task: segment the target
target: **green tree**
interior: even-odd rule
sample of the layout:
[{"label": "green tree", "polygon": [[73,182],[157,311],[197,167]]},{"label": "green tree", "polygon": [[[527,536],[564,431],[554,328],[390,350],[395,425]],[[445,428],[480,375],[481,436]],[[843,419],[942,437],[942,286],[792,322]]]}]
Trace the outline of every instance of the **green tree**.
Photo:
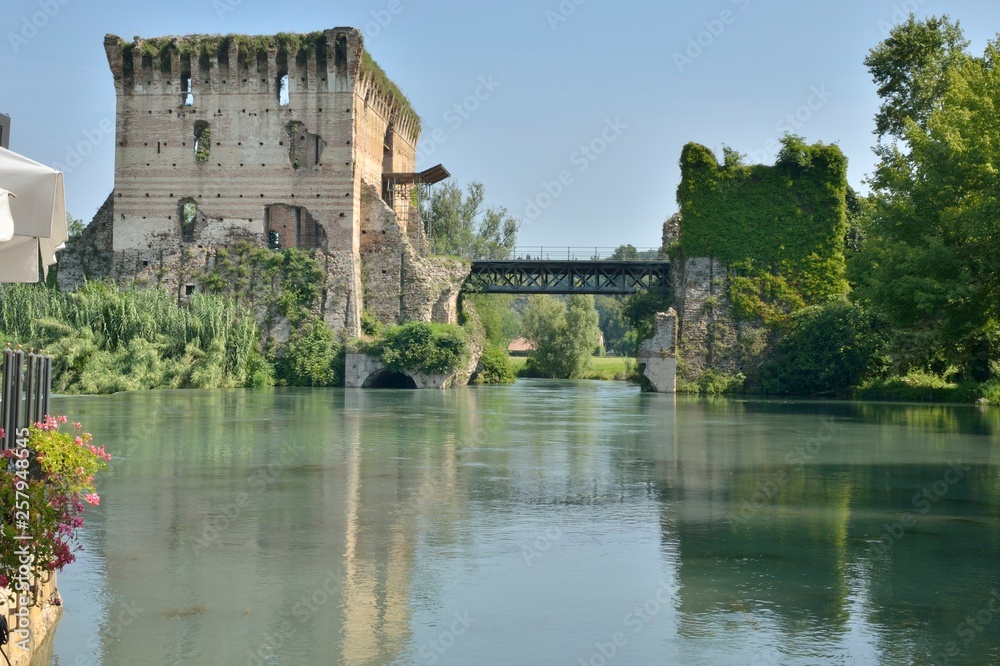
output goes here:
[{"label": "green tree", "polygon": [[472,182],[464,193],[458,185],[449,183],[435,189],[429,200],[424,204],[423,217],[430,221],[430,241],[432,253],[442,255],[454,255],[472,259],[503,259],[510,256],[515,246],[520,223],[502,207],[484,208],[485,188],[481,183]]},{"label": "green tree", "polygon": [[343,381],[342,371],[343,363],[342,348],[338,341],[336,333],[319,318],[313,318],[300,327],[293,330],[288,341],[283,347],[276,363],[276,373],[278,382],[283,385],[294,386],[327,387],[342,385]]},{"label": "green tree", "polygon": [[[876,83],[885,75],[871,63],[875,55],[905,72],[917,72],[911,92],[892,90],[886,103],[900,119],[886,123],[892,132],[901,123],[900,143],[880,149],[881,160],[871,181],[873,195],[864,230],[866,240],[851,269],[860,296],[886,317],[895,332],[893,350],[898,372],[920,367],[940,373],[953,366],[965,377],[981,381],[991,376],[990,363],[998,335],[997,316],[1000,309],[1000,236],[996,223],[1000,207],[1000,130],[994,110],[1000,106],[1000,57],[996,41],[989,44],[982,59],[954,52],[966,44],[959,29],[943,18],[899,25],[868,61]],[[921,47],[907,48],[914,39]]]},{"label": "green tree", "polygon": [[843,392],[858,386],[872,372],[876,373],[883,368],[886,342],[882,328],[863,307],[843,300],[836,300],[824,305],[806,307],[793,314],[790,319],[790,330],[777,345],[776,353],[761,371],[761,387],[764,393],[803,395]]},{"label": "green tree", "polygon": [[612,296],[600,295],[595,297],[595,307],[599,316],[599,326],[604,335],[605,347],[608,351],[623,355],[634,355],[634,340],[630,340],[628,336],[630,326],[623,315],[623,298],[619,296]]},{"label": "green tree", "polygon": [[648,261],[657,260],[659,253],[657,249],[645,250],[639,250],[631,244],[619,245],[609,258],[611,260],[637,261],[638,260]]},{"label": "green tree", "polygon": [[69,237],[75,237],[82,234],[87,225],[80,219],[76,219],[71,213],[67,212],[66,215],[67,228]]},{"label": "green tree", "polygon": [[574,295],[569,297],[566,303],[547,295],[539,295],[531,298],[524,314],[524,335],[535,344],[535,351],[526,364],[530,373],[539,376],[553,378],[578,378],[583,376],[589,368],[592,357],[599,342],[600,331],[593,295]]},{"label": "green tree", "polygon": [[925,128],[933,111],[938,108],[947,87],[948,72],[965,57],[965,50],[970,44],[965,38],[958,22],[953,22],[946,16],[918,21],[912,13],[907,22],[895,27],[888,38],[869,53],[865,62],[877,86],[882,103],[876,117],[876,134],[880,139],[884,137],[903,137],[909,121]]},{"label": "green tree", "polygon": [[484,327],[487,340],[491,345],[503,350],[507,349],[511,341],[520,336],[522,325],[520,317],[514,306],[515,296],[504,294],[475,294],[470,297]]}]

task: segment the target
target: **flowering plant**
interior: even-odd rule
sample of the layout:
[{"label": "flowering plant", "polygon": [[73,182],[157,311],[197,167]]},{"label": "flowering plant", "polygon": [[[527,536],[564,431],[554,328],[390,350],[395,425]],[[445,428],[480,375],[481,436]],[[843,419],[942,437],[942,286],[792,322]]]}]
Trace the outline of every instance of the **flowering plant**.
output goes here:
[{"label": "flowering plant", "polygon": [[81,424],[73,423],[72,433],[60,429],[69,419],[61,417],[50,417],[16,433],[17,447],[3,452],[0,464],[0,587],[11,588],[12,593],[27,594],[32,578],[45,572],[60,570],[75,559],[77,531],[83,524],[84,504],[97,505],[100,499],[94,486],[94,476],[104,469],[111,457],[104,448],[93,445],[91,434],[83,432]]}]

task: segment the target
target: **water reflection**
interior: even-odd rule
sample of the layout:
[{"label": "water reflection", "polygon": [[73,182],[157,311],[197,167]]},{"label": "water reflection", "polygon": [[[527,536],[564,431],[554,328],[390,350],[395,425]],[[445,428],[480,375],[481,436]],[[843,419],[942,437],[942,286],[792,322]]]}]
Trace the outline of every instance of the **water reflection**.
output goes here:
[{"label": "water reflection", "polygon": [[644,395],[622,384],[531,381],[507,387],[434,392],[376,391],[171,392],[60,400],[59,408],[84,421],[118,456],[104,485],[104,502],[89,520],[81,562],[60,578],[68,610],[58,630],[52,663],[287,664],[639,663],[719,664],[932,663],[954,642],[947,664],[1000,663],[1000,618],[969,632],[968,617],[987,607],[1000,579],[1000,462],[995,437],[998,414],[974,408],[709,400]]}]

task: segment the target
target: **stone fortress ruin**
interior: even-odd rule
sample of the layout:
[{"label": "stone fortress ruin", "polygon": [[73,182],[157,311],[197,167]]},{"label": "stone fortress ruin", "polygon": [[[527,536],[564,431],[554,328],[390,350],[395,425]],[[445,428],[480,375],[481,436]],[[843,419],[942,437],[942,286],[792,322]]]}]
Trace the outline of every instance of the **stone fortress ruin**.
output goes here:
[{"label": "stone fortress ruin", "polygon": [[104,41],[117,95],[115,189],[87,229],[60,258],[59,286],[71,289],[86,280],[108,277],[164,287],[184,299],[202,288],[198,276],[215,263],[217,250],[242,243],[274,249],[297,247],[312,252],[327,274],[319,313],[331,328],[359,336],[362,311],[367,310],[385,324],[414,320],[455,322],[459,290],[468,272],[467,264],[426,257],[427,243],[418,205],[419,191],[450,176],[441,165],[417,174],[415,162],[421,122],[405,97],[365,51],[359,30],[345,27],[303,35],[166,37],[128,41],[109,34]]}]

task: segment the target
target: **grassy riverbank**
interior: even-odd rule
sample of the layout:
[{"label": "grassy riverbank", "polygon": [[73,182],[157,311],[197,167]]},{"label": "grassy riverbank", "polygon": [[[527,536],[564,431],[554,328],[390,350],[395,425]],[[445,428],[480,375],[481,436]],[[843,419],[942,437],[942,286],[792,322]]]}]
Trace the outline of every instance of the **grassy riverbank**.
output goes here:
[{"label": "grassy riverbank", "polygon": [[[595,357],[591,359],[590,368],[582,379],[593,380],[626,381],[631,377],[635,369],[635,359],[623,357]],[[511,357],[510,360],[518,377],[528,377],[526,370],[527,357]]]}]

